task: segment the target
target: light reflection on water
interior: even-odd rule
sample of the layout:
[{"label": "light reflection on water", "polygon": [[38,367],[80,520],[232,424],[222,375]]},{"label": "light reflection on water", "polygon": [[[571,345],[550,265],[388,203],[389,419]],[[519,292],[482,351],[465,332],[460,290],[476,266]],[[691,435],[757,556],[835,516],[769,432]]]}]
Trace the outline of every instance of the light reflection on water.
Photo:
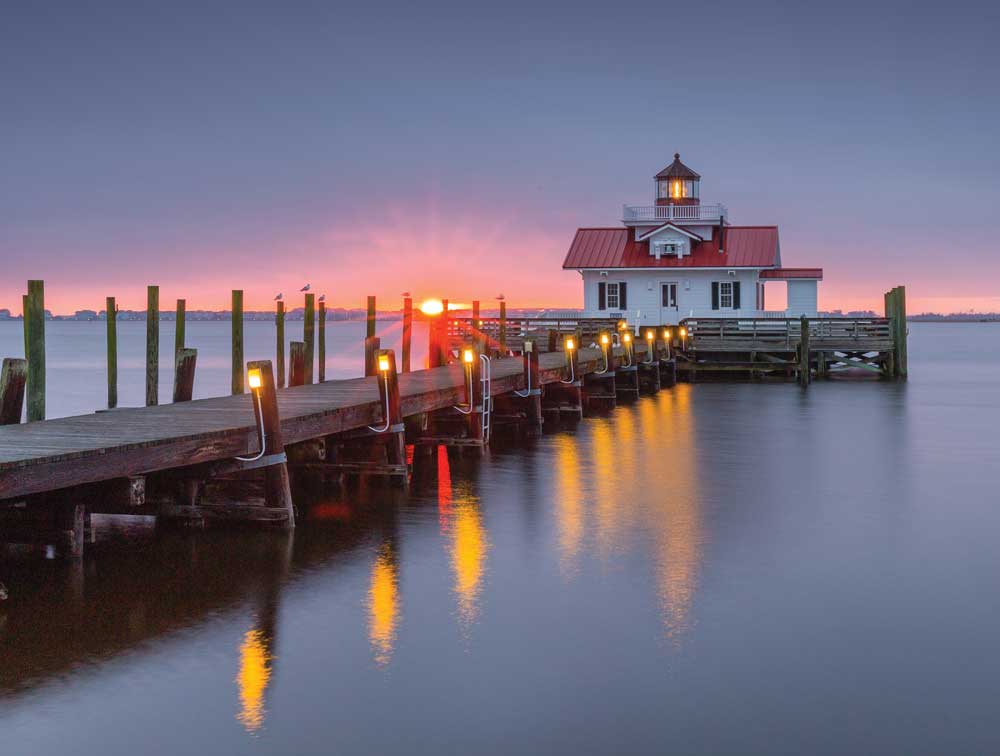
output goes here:
[{"label": "light reflection on water", "polygon": [[0,719],[6,753],[51,753],[70,740],[81,754],[174,753],[191,750],[242,753],[609,753],[991,753],[1000,743],[994,712],[1000,689],[995,639],[1000,630],[1000,607],[990,598],[1000,572],[994,431],[1000,422],[997,359],[955,378],[955,349],[969,351],[961,332],[914,330],[909,385],[820,383],[803,392],[793,385],[682,385],[538,440],[472,460],[440,447],[416,459],[418,473],[409,493],[374,486],[312,491],[295,534],[158,531],[151,522],[102,518],[84,563],[15,561],[0,563],[9,598],[0,604]]}]

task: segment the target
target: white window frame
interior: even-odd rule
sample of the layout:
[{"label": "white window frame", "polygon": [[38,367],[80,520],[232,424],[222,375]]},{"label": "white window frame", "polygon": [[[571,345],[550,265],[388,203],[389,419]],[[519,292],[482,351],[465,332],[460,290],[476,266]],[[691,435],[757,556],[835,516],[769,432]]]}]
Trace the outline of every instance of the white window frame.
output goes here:
[{"label": "white window frame", "polygon": [[[719,281],[719,308],[729,310],[733,309],[734,286],[732,281]],[[728,296],[728,304],[725,303]]]},{"label": "white window frame", "polygon": [[[606,299],[605,303],[608,310],[619,310],[620,296],[619,282],[607,282],[605,295]],[[614,299],[612,304],[612,295]]]}]

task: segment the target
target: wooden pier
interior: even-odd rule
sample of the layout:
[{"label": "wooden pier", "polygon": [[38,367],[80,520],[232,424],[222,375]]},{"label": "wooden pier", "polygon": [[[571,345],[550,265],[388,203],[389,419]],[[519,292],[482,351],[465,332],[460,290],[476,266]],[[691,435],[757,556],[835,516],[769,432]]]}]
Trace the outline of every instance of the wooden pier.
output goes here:
[{"label": "wooden pier", "polygon": [[[884,377],[905,377],[905,306],[901,289],[887,295],[888,318],[799,320],[718,318],[633,330],[621,321],[586,319],[524,319],[480,318],[476,302],[471,319],[445,315],[430,321],[429,367],[408,372],[412,305],[404,303],[404,371],[398,373],[394,351],[381,349],[375,331],[375,301],[369,297],[364,378],[327,381],[321,362],[318,384],[312,382],[313,353],[325,354],[325,308],[321,304],[318,351],[312,295],[306,295],[306,341],[290,343],[289,386],[284,388],[284,303],[277,303],[278,376],[269,361],[243,362],[242,322],[233,322],[233,395],[190,401],[198,353],[185,347],[183,323],[176,326],[174,403],[162,404],[148,391],[146,407],[115,408],[117,388],[114,317],[108,323],[109,409],[74,417],[21,423],[22,405],[44,418],[44,335],[40,281],[28,289],[27,360],[5,359],[0,380],[0,543],[53,545],[63,555],[78,557],[83,554],[90,515],[97,513],[150,515],[191,528],[217,522],[286,529],[295,527],[295,490],[302,484],[354,476],[373,477],[408,486],[412,458],[443,444],[465,453],[481,453],[495,437],[532,437],[591,411],[602,411],[704,372],[742,371],[752,377],[770,374],[797,376],[801,385],[845,368],[875,371]],[[157,350],[148,349],[147,377],[158,371]],[[149,310],[156,317],[158,292],[149,287]],[[242,311],[242,291],[233,291],[233,313]],[[183,317],[184,300],[178,300],[178,314]]]}]

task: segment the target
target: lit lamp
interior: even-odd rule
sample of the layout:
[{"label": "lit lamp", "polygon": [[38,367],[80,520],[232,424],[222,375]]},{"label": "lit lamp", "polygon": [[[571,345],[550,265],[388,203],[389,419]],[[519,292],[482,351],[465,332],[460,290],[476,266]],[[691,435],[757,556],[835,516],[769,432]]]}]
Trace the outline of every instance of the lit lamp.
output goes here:
[{"label": "lit lamp", "polygon": [[571,337],[566,339],[564,347],[567,352],[572,352],[575,347],[574,339]]},{"label": "lit lamp", "polygon": [[249,388],[254,391],[260,390],[262,386],[262,375],[260,370],[256,368],[251,368],[248,372],[247,376]]},{"label": "lit lamp", "polygon": [[653,329],[648,329],[645,333],[647,344],[647,363],[652,363],[653,359],[655,332]]},{"label": "lit lamp", "polygon": [[686,328],[682,327],[679,331],[679,334],[681,338],[682,344],[682,348],[686,349],[686,341],[688,333]]},{"label": "lit lamp", "polygon": [[390,363],[387,355],[382,354],[378,358],[378,367],[379,371],[385,373],[389,371],[390,367]]},{"label": "lit lamp", "polygon": [[472,349],[465,349],[463,352],[463,362],[468,365],[472,364],[474,360],[474,353]]}]

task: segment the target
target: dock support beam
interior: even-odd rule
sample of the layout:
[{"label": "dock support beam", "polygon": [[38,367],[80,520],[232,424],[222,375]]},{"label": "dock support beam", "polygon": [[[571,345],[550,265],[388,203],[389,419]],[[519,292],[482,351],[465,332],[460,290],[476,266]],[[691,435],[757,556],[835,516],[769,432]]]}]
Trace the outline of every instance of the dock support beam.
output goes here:
[{"label": "dock support beam", "polygon": [[117,407],[118,400],[117,379],[117,309],[115,297],[106,297],[106,328],[107,372],[107,408],[112,409]]},{"label": "dock support beam", "polygon": [[285,306],[283,301],[277,301],[276,310],[276,388],[284,388],[286,384],[285,343]]},{"label": "dock support beam", "polygon": [[0,425],[19,424],[21,421],[27,375],[27,361],[19,358],[4,358],[0,372]]},{"label": "dock support beam", "polygon": [[146,371],[145,402],[146,406],[158,405],[159,362],[159,286],[149,285],[147,289],[146,334]]},{"label": "dock support beam", "polygon": [[307,347],[304,342],[291,341],[289,347],[289,362],[290,360],[288,386],[292,387],[305,385],[306,379]]},{"label": "dock support beam", "polygon": [[304,382],[309,385],[313,383],[315,357],[315,295],[307,292],[304,299],[304,310],[303,341],[305,349]]},{"label": "dock support beam", "polygon": [[42,280],[28,280],[27,306],[25,310],[26,342],[25,356],[28,363],[27,392],[27,420],[31,422],[45,419],[46,370],[44,284]]},{"label": "dock support beam", "polygon": [[231,393],[235,395],[244,393],[244,350],[243,327],[243,290],[232,290],[231,335]]},{"label": "dock support beam", "polygon": [[318,382],[325,382],[326,354],[326,306],[324,301],[319,301],[318,307]]},{"label": "dock support beam", "polygon": [[189,401],[192,399],[197,357],[197,350],[193,349],[182,348],[175,354],[175,365],[173,395],[172,399],[174,403]]}]

